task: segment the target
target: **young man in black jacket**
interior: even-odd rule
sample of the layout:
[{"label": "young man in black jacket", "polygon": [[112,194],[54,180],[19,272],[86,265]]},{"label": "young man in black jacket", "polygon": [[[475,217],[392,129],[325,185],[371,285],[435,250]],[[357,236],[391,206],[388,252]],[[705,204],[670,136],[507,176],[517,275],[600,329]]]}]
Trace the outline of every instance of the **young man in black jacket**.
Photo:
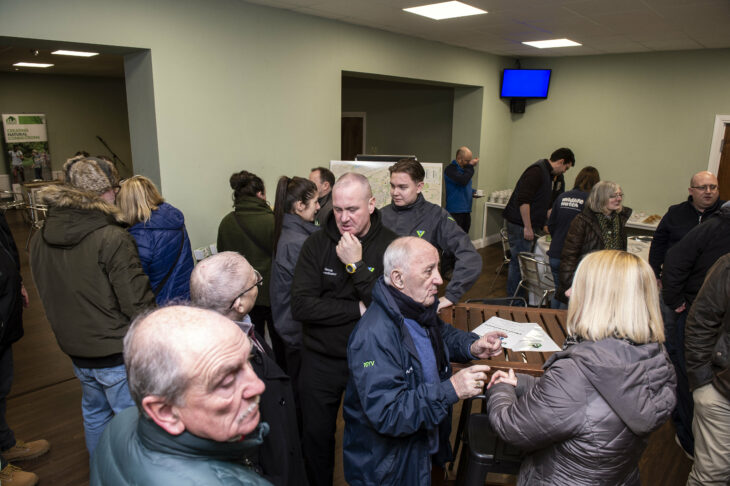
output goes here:
[{"label": "young man in black jacket", "polygon": [[335,431],[337,414],[348,377],[347,346],[350,333],[371,301],[371,291],[378,277],[383,274],[383,256],[386,248],[396,235],[382,225],[368,179],[359,174],[347,173],[339,178],[332,191],[333,211],[326,220],[321,231],[313,233],[304,243],[295,270],[291,293],[292,316],[303,324],[302,366],[299,384],[303,423],[302,447],[309,481],[311,486],[331,485],[333,480]]}]

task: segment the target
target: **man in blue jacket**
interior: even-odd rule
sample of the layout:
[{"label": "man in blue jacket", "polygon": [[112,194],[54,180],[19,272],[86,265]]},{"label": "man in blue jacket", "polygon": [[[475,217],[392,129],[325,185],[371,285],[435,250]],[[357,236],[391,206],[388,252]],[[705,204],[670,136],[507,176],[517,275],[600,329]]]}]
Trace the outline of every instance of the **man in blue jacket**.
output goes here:
[{"label": "man in blue jacket", "polygon": [[448,165],[444,171],[444,176],[446,191],[446,209],[451,215],[460,227],[468,234],[471,224],[471,219],[472,199],[475,193],[472,187],[472,178],[474,174],[475,167],[478,163],[479,159],[473,157],[472,151],[467,146],[462,146],[457,151],[454,160]]},{"label": "man in blue jacket", "polygon": [[372,302],[351,335],[348,346],[349,375],[344,404],[345,429],[343,443],[345,480],[352,486],[369,485],[431,485],[431,464],[444,465],[452,456],[449,441],[452,405],[461,399],[471,397],[481,392],[489,366],[477,365],[464,369],[452,376],[450,361],[462,362],[501,354],[500,333],[490,333],[480,338],[475,334],[458,330],[440,320],[437,315],[437,290],[442,281],[438,271],[438,252],[431,244],[417,237],[402,237],[390,244],[384,255],[384,276],[378,280],[372,293]]}]

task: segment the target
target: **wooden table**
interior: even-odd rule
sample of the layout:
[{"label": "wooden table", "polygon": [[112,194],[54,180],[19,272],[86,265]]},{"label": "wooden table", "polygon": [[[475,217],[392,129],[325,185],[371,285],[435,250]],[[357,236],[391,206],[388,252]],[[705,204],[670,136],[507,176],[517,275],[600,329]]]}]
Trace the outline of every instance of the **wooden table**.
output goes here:
[{"label": "wooden table", "polygon": [[[562,347],[567,333],[566,327],[567,311],[542,308],[532,308],[488,305],[472,303],[455,305],[444,309],[440,312],[441,319],[459,329],[470,332],[491,317],[495,316],[517,322],[530,322],[539,323],[556,344]],[[475,361],[468,364],[487,364],[494,370],[505,370],[511,368],[518,372],[529,374],[535,376],[540,376],[543,372],[542,367],[545,362],[553,353],[536,351],[516,352],[506,349],[504,355],[483,360]],[[455,370],[466,365],[454,363]]]}]

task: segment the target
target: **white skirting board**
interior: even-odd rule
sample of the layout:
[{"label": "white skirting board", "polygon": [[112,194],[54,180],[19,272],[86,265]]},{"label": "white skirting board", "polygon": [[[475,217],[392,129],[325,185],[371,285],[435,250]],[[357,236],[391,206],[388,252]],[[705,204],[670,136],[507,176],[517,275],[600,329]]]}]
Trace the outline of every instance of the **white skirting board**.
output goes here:
[{"label": "white skirting board", "polygon": [[487,237],[477,239],[472,241],[473,245],[477,250],[496,243],[500,242],[501,237],[497,232],[496,234],[485,236]]}]

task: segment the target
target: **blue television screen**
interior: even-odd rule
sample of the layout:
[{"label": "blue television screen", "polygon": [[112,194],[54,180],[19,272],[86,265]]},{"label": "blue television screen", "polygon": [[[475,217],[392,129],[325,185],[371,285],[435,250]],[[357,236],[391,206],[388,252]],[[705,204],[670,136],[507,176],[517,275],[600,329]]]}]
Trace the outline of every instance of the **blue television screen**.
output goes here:
[{"label": "blue television screen", "polygon": [[505,69],[503,73],[500,97],[505,98],[547,98],[551,74],[551,69]]}]

